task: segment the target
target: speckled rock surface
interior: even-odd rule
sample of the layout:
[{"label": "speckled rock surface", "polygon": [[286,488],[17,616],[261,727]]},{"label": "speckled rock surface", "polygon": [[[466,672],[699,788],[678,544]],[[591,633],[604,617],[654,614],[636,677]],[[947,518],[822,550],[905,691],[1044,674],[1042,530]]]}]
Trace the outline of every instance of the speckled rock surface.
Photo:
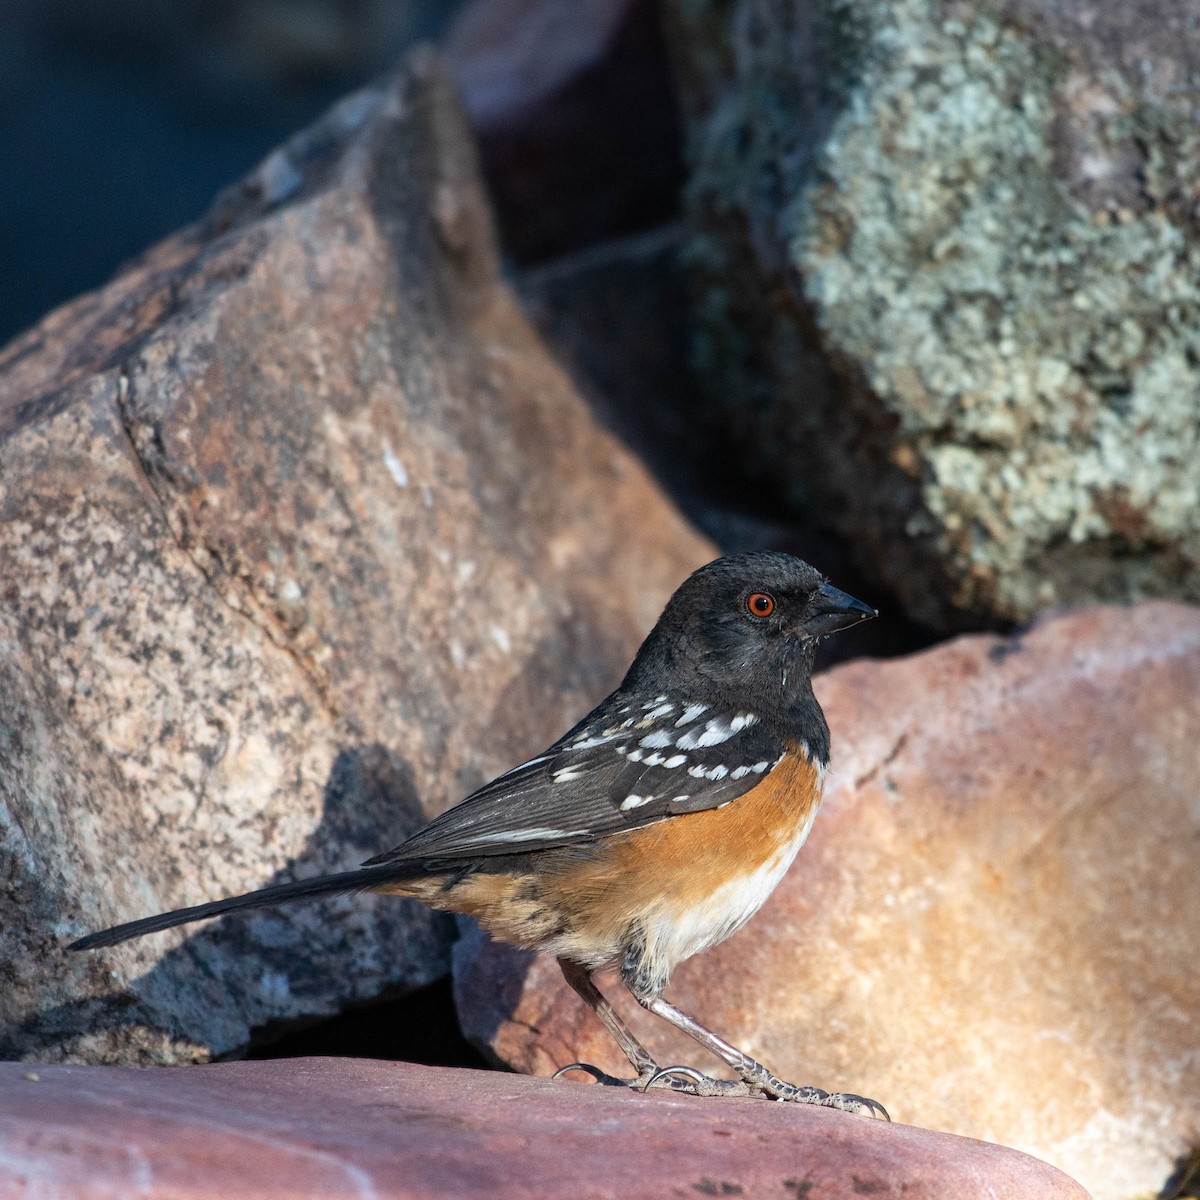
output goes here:
[{"label": "speckled rock surface", "polygon": [[993,1145],[831,1112],[762,1101],[708,1101],[530,1079],[511,1075],[357,1060],[316,1059],[143,1071],[96,1067],[47,1067],[33,1081],[17,1066],[0,1065],[0,1191],[8,1198],[91,1200],[119,1196],[153,1200],[280,1197],[371,1200],[447,1197],[537,1197],[541,1200],[657,1200],[669,1196],[839,1200],[867,1195],[897,1200],[1088,1200],[1083,1189],[1045,1163]]},{"label": "speckled rock surface", "polygon": [[1200,0],[1161,6],[1150,0],[993,0],[968,6],[953,0],[735,0],[674,0],[670,7],[690,132],[692,256],[700,287],[698,359],[702,373],[758,467],[801,508],[848,533],[867,568],[899,594],[914,617],[945,628],[1019,618],[1059,603],[1165,596],[1200,599],[1200,101],[1193,65],[1200,54]]},{"label": "speckled rock surface", "polygon": [[[816,690],[833,732],[833,768],[820,814],[799,858],[770,901],[743,932],[680,968],[667,997],[794,1082],[872,1096],[901,1121],[1012,1145],[1065,1169],[1103,1200],[1155,1197],[1194,1143],[1200,1100],[1200,891],[1194,885],[1200,808],[1200,611],[1159,601],[1129,610],[1095,610],[1047,621],[1020,639],[966,637],[903,661],[849,663],[817,678]],[[623,1074],[624,1062],[591,1013],[567,990],[554,963],[467,941],[455,947],[457,993],[465,1031],[515,1067],[545,1074],[580,1057]],[[607,990],[660,1061],[712,1066],[702,1050],[635,1006],[612,981]]]},{"label": "speckled rock surface", "polygon": [[108,287],[53,314],[0,356],[0,1057],[170,1063],[235,1050],[263,1022],[316,1015],[444,972],[452,926],[415,905],[355,898],[189,929],[95,954],[66,956],[62,943],[88,929],[289,878],[355,865],[560,733],[615,682],[673,586],[711,552],[682,522],[633,459],[597,426],[499,282],[489,216],[459,111],[428,57],[383,85],[351,97],[226,195],[204,222],[151,251]]}]

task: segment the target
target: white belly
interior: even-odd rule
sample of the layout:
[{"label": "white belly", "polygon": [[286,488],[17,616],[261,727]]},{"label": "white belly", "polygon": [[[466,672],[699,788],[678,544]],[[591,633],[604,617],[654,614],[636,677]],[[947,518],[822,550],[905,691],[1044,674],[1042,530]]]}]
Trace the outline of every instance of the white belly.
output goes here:
[{"label": "white belly", "polygon": [[655,972],[665,978],[678,963],[723,941],[737,931],[758,911],[785,875],[807,837],[816,814],[815,804],[807,819],[792,838],[758,869],[729,880],[712,892],[704,902],[691,904],[684,911],[662,909],[645,923],[647,958],[655,964]]}]

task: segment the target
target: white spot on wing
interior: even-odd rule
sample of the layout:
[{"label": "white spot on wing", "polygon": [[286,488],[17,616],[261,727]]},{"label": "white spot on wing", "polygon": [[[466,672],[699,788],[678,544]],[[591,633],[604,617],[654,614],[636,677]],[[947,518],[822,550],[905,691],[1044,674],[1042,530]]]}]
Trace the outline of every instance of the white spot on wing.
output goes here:
[{"label": "white spot on wing", "polygon": [[[694,778],[716,780],[724,778],[730,772],[725,764],[717,764],[710,766],[699,764],[690,768],[688,774]],[[748,773],[748,768],[740,768],[733,772],[733,778],[741,778]]]},{"label": "white spot on wing", "polygon": [[781,759],[777,758],[775,761],[765,760],[752,764],[745,764],[734,769],[731,773],[731,778],[740,779],[752,773],[762,774],[773,768]]},{"label": "white spot on wing", "polygon": [[522,770],[550,760],[554,755],[547,754],[532,758],[505,772],[505,776],[514,774]]},{"label": "white spot on wing", "polygon": [[618,730],[593,736],[584,736],[571,743],[569,748],[573,750],[584,750],[607,744],[617,740],[623,735]]},{"label": "white spot on wing", "polygon": [[622,811],[627,811],[644,805],[649,803],[655,798],[654,795],[647,795],[631,794],[621,803],[620,807]]},{"label": "white spot on wing", "polygon": [[646,735],[640,741],[641,746],[646,748],[657,749],[666,748],[672,745],[672,737],[670,733],[659,730]]},{"label": "white spot on wing", "polygon": [[463,846],[497,842],[502,843],[515,843],[535,841],[554,840],[584,835],[588,833],[587,829],[562,830],[546,827],[530,827],[532,828],[497,831],[461,839],[458,843]]},{"label": "white spot on wing", "polygon": [[696,740],[696,747],[708,747],[720,744],[732,737],[735,731],[730,723],[721,718],[717,718],[706,723]]},{"label": "white spot on wing", "polygon": [[677,728],[694,721],[702,714],[708,710],[708,705],[700,703],[688,705],[681,716],[675,723]]},{"label": "white spot on wing", "polygon": [[687,760],[686,754],[676,754],[664,760],[662,764],[665,768],[676,768],[683,765]]},{"label": "white spot on wing", "polygon": [[739,713],[730,718],[721,716],[710,718],[702,727],[694,728],[678,738],[676,744],[680,750],[687,750],[718,745],[728,740],[743,729],[750,727],[758,722],[758,717],[751,713]]}]

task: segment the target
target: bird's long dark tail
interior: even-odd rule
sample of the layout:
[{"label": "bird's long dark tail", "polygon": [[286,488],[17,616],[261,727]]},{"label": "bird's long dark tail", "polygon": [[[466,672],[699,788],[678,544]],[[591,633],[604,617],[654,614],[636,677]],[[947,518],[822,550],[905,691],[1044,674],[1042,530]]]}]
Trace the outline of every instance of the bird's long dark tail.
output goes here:
[{"label": "bird's long dark tail", "polygon": [[68,949],[74,951],[93,949],[110,946],[150,933],[232,912],[272,907],[295,900],[374,889],[387,884],[425,876],[429,871],[418,862],[399,862],[383,866],[369,867],[271,886],[248,893],[156,915],[126,923],[82,937],[69,945]]}]

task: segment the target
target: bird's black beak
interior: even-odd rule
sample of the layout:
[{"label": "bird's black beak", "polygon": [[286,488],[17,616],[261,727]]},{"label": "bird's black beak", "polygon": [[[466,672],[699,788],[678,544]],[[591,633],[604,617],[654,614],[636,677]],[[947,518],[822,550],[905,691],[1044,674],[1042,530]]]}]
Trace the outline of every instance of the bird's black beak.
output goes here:
[{"label": "bird's black beak", "polygon": [[812,637],[821,637],[876,617],[879,612],[828,583],[824,583],[815,593],[809,607],[809,614],[801,625],[804,633]]}]

